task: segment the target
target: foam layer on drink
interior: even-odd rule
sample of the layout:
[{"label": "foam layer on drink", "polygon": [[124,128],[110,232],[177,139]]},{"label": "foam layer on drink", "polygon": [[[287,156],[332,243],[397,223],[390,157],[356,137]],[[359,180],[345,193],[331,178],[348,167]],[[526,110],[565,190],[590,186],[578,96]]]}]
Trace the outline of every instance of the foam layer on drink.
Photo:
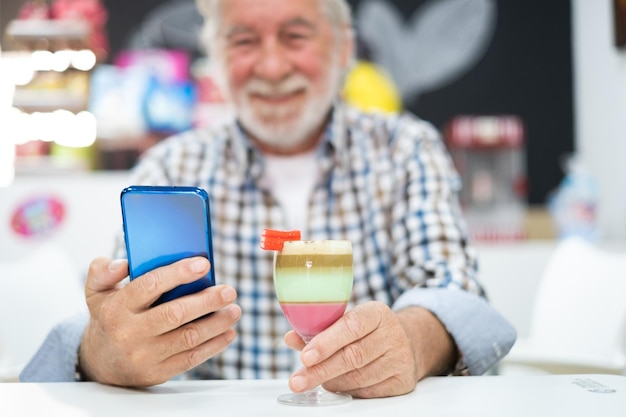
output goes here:
[{"label": "foam layer on drink", "polygon": [[353,268],[352,249],[350,241],[328,241],[293,241],[285,242],[282,250],[276,253],[274,281],[278,299],[282,303],[322,303],[345,302],[349,299],[352,287],[353,275]]},{"label": "foam layer on drink", "polygon": [[286,255],[298,255],[302,254],[321,255],[342,255],[352,255],[352,246],[350,241],[346,240],[320,240],[316,241],[298,240],[293,241],[285,241],[279,254]]}]

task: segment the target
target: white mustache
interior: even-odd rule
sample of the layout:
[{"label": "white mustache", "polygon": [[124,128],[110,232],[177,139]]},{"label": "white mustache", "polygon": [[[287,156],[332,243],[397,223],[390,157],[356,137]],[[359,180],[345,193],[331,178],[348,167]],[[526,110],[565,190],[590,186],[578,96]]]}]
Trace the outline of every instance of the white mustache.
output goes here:
[{"label": "white mustache", "polygon": [[306,89],[309,87],[309,83],[307,79],[301,75],[295,74],[287,79],[278,83],[272,83],[257,78],[250,80],[246,86],[246,93],[266,96],[274,96],[287,95],[299,90]]}]

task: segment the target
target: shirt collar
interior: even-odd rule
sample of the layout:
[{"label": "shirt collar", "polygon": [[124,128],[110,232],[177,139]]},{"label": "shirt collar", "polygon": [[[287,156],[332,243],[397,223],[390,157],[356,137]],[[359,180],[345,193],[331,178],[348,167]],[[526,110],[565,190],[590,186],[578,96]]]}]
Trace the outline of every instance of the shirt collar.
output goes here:
[{"label": "shirt collar", "polygon": [[[335,155],[341,151],[346,146],[347,136],[347,132],[345,128],[345,106],[338,102],[332,106],[330,117],[318,147],[317,157],[323,172],[327,171],[332,165]],[[264,164],[264,158],[263,154],[250,140],[238,119],[231,127],[230,132],[235,160],[240,170],[254,178],[260,177],[262,173]]]}]

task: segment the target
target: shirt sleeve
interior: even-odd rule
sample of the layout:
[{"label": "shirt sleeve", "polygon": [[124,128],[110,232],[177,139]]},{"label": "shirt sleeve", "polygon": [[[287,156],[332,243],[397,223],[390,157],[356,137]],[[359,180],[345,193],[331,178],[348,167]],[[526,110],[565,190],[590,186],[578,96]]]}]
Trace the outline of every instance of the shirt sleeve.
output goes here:
[{"label": "shirt sleeve", "polygon": [[462,289],[480,295],[486,295],[477,277],[476,251],[471,245],[467,226],[457,197],[462,184],[451,159],[436,130],[429,124],[422,122],[400,124],[393,145],[395,175],[393,205],[390,210],[392,222],[391,231],[393,257],[391,275],[400,294],[413,287]]},{"label": "shirt sleeve", "polygon": [[394,310],[415,306],[424,307],[436,315],[453,338],[459,350],[462,363],[458,364],[455,372],[464,367],[463,374],[482,375],[508,353],[516,338],[516,331],[488,302],[485,291],[479,280],[476,253],[470,242],[470,237],[458,199],[458,194],[462,186],[461,180],[437,130],[429,124],[410,118],[404,121],[396,136],[397,159],[404,162],[397,165],[402,175],[402,180],[397,182],[399,192],[394,202],[393,217],[397,225],[394,229],[395,277],[401,293],[392,304]]},{"label": "shirt sleeve", "polygon": [[19,375],[19,382],[72,382],[76,381],[75,374],[75,365],[79,346],[89,318],[87,313],[74,316],[62,322],[53,328],[46,338],[42,345]]},{"label": "shirt sleeve", "polygon": [[415,288],[407,291],[397,299],[393,306],[394,311],[413,306],[417,306],[425,308],[436,315],[453,338],[459,350],[463,365],[456,368],[467,368],[470,375],[482,375],[492,367],[509,352],[516,339],[516,330],[482,297],[466,291],[441,288]]}]

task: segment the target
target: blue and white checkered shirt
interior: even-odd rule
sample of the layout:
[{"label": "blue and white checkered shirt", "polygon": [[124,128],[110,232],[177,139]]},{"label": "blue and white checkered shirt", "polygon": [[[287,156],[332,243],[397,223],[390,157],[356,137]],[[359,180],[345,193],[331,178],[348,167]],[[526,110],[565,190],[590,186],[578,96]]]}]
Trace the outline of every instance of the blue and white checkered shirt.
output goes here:
[{"label": "blue and white checkered shirt", "polygon": [[[364,113],[337,103],[317,153],[320,174],[309,198],[308,222],[301,229],[305,239],[349,239],[353,243],[354,281],[351,305],[373,300],[384,302],[396,310],[412,305],[419,305],[429,309],[441,320],[455,340],[467,371],[472,374],[482,374],[508,352],[515,339],[515,331],[485,300],[483,290],[477,280],[475,253],[468,244],[468,236],[456,198],[461,183],[437,131],[429,124],[409,114],[395,116]],[[145,153],[134,171],[134,184],[157,185],[192,185],[206,189],[210,197],[216,282],[236,287],[243,314],[236,328],[239,336],[225,351],[189,373],[190,378],[285,378],[295,369],[294,353],[283,344],[283,336],[290,328],[275,297],[272,278],[273,252],[260,249],[260,234],[263,228],[288,229],[284,210],[261,179],[264,169],[264,156],[246,137],[239,125],[232,123],[216,129],[191,131],[167,139]],[[78,346],[75,341],[66,345],[66,356]],[[21,378],[29,379],[26,371]]]}]

